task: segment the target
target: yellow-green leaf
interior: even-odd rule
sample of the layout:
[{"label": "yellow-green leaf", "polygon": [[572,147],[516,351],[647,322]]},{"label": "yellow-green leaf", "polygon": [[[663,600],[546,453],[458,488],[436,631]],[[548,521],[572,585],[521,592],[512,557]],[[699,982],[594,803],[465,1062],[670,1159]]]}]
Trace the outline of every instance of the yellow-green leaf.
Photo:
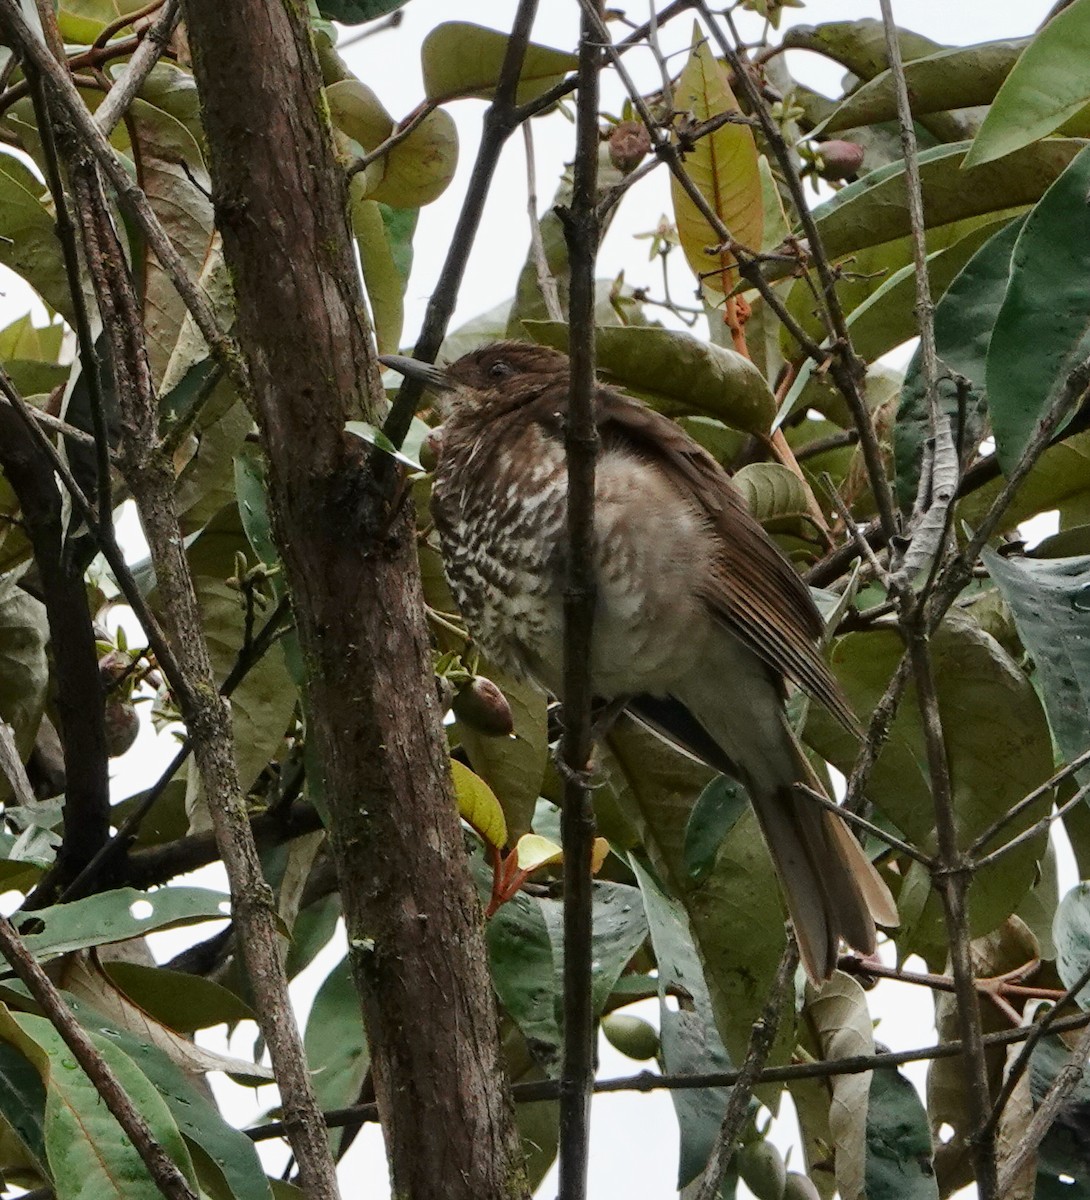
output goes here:
[{"label": "yellow-green leaf", "polygon": [[507,841],[507,829],[503,811],[495,795],[485,782],[462,763],[453,760],[451,764],[454,788],[460,816],[489,844],[501,849]]},{"label": "yellow-green leaf", "polygon": [[[737,243],[754,252],[761,248],[763,228],[763,197],[757,150],[752,131],[747,125],[727,123],[712,133],[698,139],[683,161],[688,175]],[[699,123],[740,108],[730,88],[726,68],[715,58],[701,29],[695,26],[690,57],[680,76],[675,95],[675,107]],[[728,294],[737,281],[734,256],[726,251],[710,256],[706,248],[718,245],[721,240],[675,178],[671,184],[676,225],[683,250],[692,269],[711,291]]]},{"label": "yellow-green leaf", "polygon": [[407,138],[369,166],[363,174],[365,192],[369,198],[399,209],[413,209],[432,202],[446,189],[455,172],[458,154],[458,139],[456,126],[450,114],[440,108],[428,114]]},{"label": "yellow-green leaf", "polygon": [[561,862],[564,856],[561,847],[549,839],[537,834],[525,834],[519,839],[515,849],[519,869],[523,871],[531,871],[543,866]]},{"label": "yellow-green leaf", "polygon": [[[509,40],[508,35],[469,22],[446,22],[435,27],[426,37],[421,48],[421,63],[426,95],[430,100],[443,100],[459,97],[490,98],[498,83]],[[572,54],[531,43],[527,46],[516,94],[516,103],[523,104],[547,91],[578,66],[578,58]]]}]

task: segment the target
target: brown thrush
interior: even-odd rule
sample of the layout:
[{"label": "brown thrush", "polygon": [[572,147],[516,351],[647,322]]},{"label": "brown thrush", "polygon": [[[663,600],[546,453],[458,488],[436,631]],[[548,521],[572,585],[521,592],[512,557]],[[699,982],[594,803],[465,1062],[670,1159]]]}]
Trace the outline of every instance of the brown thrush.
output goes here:
[{"label": "brown thrush", "polygon": [[[841,939],[865,954],[875,950],[875,921],[894,926],[898,919],[890,892],[841,820],[794,790],[797,782],[821,788],[784,716],[785,678],[792,680],[856,732],[855,717],[817,648],[823,626],[805,584],[750,513],[723,468],[675,423],[615,389],[599,385],[594,399],[600,446],[596,467],[595,513],[597,597],[591,665],[593,692],[605,702],[626,701],[629,713],[694,756],[745,783],[781,881],[806,970],[818,982],[833,973]],[[395,356],[381,361],[437,391],[448,414],[442,428],[431,502],[447,576],[468,628],[486,654],[504,670],[536,681],[562,699],[563,596],[566,572],[566,468],[564,433],[570,386],[568,358],[553,349],[502,341],[467,354],[445,369]]]}]

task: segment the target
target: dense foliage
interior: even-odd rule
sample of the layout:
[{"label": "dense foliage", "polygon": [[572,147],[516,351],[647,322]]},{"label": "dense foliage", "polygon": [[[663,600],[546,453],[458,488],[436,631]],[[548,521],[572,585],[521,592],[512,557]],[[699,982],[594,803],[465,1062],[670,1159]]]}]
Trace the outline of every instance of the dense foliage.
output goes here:
[{"label": "dense foliage", "polygon": [[[601,199],[606,217],[672,144],[703,206],[675,179],[672,222],[658,232],[653,253],[685,257],[700,280],[700,323],[620,279],[599,281],[599,372],[676,419],[733,472],[753,511],[814,586],[834,671],[864,723],[877,711],[864,752],[827,712],[795,695],[790,713],[818,768],[855,776],[851,804],[877,828],[864,842],[896,896],[901,916],[883,972],[917,982],[944,1043],[964,1036],[950,942],[966,935],[986,1034],[1090,1008],[1090,886],[1059,892],[1055,834],[1061,823],[1082,878],[1090,878],[1090,822],[1078,760],[1090,747],[1090,209],[1090,1],[1075,0],[1034,36],[962,48],[898,34],[913,109],[939,377],[918,349],[902,370],[885,357],[918,334],[921,318],[897,94],[880,21],[786,27],[780,5],[756,1],[768,43],[748,51],[761,87],[744,89],[722,56],[730,22],[699,23],[670,87],[602,115]],[[38,508],[11,440],[0,452],[0,707],[15,752],[0,757],[0,881],[27,900],[14,922],[183,1174],[207,1196],[251,1200],[296,1193],[260,1169],[253,1143],[209,1101],[203,1072],[267,1080],[270,1070],[195,1047],[191,1034],[251,1015],[252,991],[220,926],[172,966],[155,965],[140,938],[157,929],[222,919],[227,895],[172,882],[217,857],[204,796],[184,757],[134,795],[110,795],[109,826],[88,824],[60,748],[98,703],[106,724],[87,774],[132,745],[135,710],[175,723],[179,710],[148,645],[113,632],[120,584],[70,498],[55,488],[55,511]],[[239,773],[296,975],[334,935],[340,900],[322,829],[327,814],[299,693],[307,669],[293,629],[252,416],[135,220],[114,211],[135,287],[188,560],[216,678],[228,690]],[[672,1077],[741,1065],[786,945],[777,880],[741,790],[622,720],[597,755],[593,1007],[614,1044]],[[474,650],[447,590],[427,512],[427,408],[396,453],[419,512],[419,557],[470,865],[481,894],[508,1071],[515,1084],[557,1079],[562,1048],[559,776],[549,752],[558,727],[546,697],[497,671]],[[758,1084],[722,1194],[742,1177],[760,1199],[812,1195],[914,1200],[949,1194],[975,1177],[970,1143],[982,1117],[963,1057],[935,1057],[924,1097],[891,1064],[869,1073],[811,1072]],[[426,96],[405,127],[337,55],[331,21],[379,19],[398,5],[328,0],[311,23],[337,149],[349,174],[350,217],[379,350],[399,348],[418,208],[449,199],[459,145],[448,106],[495,93],[508,36],[458,19],[434,28],[420,48]],[[55,421],[39,426],[62,450],[67,484],[120,507],[126,487],[103,488],[104,436],[124,448],[101,315],[80,316],[85,290],[56,234],[56,150],[20,55],[0,48],[0,259],[30,284],[54,316],[45,328],[22,316],[0,331],[6,423],[16,394]],[[14,977],[0,981],[0,1171],[5,1185],[129,1199],[159,1194],[40,1006]],[[232,290],[215,221],[198,96],[181,25],[111,134],[112,145],[225,328],[232,325]],[[819,990],[797,978],[767,1064],[815,1064],[877,1052],[866,990],[881,969],[853,957]],[[549,208],[510,302],[446,334],[444,359],[504,335],[566,348],[568,257],[560,218]],[[370,1100],[368,1047],[346,959],[320,987],[304,1037],[323,1109]],[[80,94],[93,111],[122,76],[156,9],[105,0],[60,0],[56,17]],[[1076,1021],[1022,1058],[1001,1039],[985,1050],[1001,1177],[1031,1117],[1083,1035]],[[1090,1075],[1081,1074],[1009,1195],[1090,1196]],[[720,1129],[725,1088],[673,1090],[681,1136],[679,1190],[698,1178]],[[74,694],[57,595],[74,576],[93,614],[103,698]],[[555,121],[575,52],[529,45],[515,99]],[[935,734],[906,649],[916,630],[930,658],[957,857],[937,837]],[[554,1161],[558,1137],[555,1092],[517,1109],[534,1186]],[[792,80],[783,48],[816,51],[845,69],[844,95],[829,99]],[[786,1086],[799,1114],[802,1139],[786,1182],[781,1156],[762,1136]],[[968,931],[953,923],[943,888],[952,871],[967,883]],[[1018,527],[1042,513],[1058,513],[1058,531],[1026,551]],[[894,538],[866,448],[870,436],[897,510]],[[161,605],[155,572],[135,562],[131,574],[153,615]],[[821,180],[808,201],[820,244],[800,224],[798,184]],[[623,1009],[658,997],[658,1032]],[[392,453],[383,432],[361,420],[349,432]],[[98,363],[79,352],[73,329],[99,346]]]}]

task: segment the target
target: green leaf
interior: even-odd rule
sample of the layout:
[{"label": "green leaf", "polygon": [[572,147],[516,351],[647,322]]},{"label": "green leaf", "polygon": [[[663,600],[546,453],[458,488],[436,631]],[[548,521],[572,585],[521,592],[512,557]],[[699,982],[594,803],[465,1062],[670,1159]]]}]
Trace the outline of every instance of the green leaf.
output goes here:
[{"label": "green leaf", "polygon": [[939,1193],[933,1165],[933,1148],[926,1112],[914,1085],[894,1067],[874,1071],[871,1076],[866,1128],[865,1194],[869,1200],[938,1200]]},{"label": "green leaf", "polygon": [[[52,1178],[59,1197],[95,1196],[97,1200],[157,1200],[160,1194],[138,1154],[51,1023],[40,1016],[4,1013],[0,1027],[3,1037],[32,1059],[46,1084],[45,1143]],[[92,1034],[94,1045],[151,1128],[153,1136],[194,1188],[196,1179],[189,1153],[165,1101],[132,1059],[107,1038]]]},{"label": "green leaf", "polygon": [[[763,1009],[786,940],[779,915],[784,907],[771,863],[751,810],[740,818],[722,844],[712,869],[697,883],[690,877],[685,860],[685,836],[692,808],[714,773],[665,744],[659,737],[625,719],[615,726],[600,749],[606,781],[597,803],[612,800],[642,835],[643,845],[652,866],[666,891],[683,905],[702,960],[719,1035],[736,1062],[744,1057],[753,1022]],[[793,1033],[791,1016],[784,1019],[772,1060],[788,1055]]]},{"label": "green leaf", "polygon": [[739,783],[721,775],[712,780],[699,795],[690,815],[686,827],[683,853],[686,870],[691,878],[698,882],[710,872],[721,844],[746,809],[749,799],[744,787]]},{"label": "green leaf", "polygon": [[232,1025],[246,1019],[255,1019],[252,1011],[244,1001],[219,983],[195,974],[174,971],[162,966],[151,967],[136,963],[120,960],[102,962],[102,969],[121,992],[156,1021],[178,1032],[189,1033],[224,1023]]},{"label": "green leaf", "polygon": [[[990,103],[1029,40],[1023,39],[989,41],[979,45],[945,48],[905,64],[905,76],[914,116]],[[892,73],[887,69],[853,91],[820,127],[820,133],[827,135],[865,125],[898,120],[898,109]]]},{"label": "green leaf", "polygon": [[[922,189],[926,196],[925,225],[929,231],[971,218],[989,214],[1002,215],[1004,210],[1035,203],[1084,146],[1076,139],[1059,139],[1023,148],[1001,164],[987,164],[963,170],[967,144],[943,145],[920,153],[919,160]],[[859,250],[909,236],[911,228],[901,162],[868,173],[814,211],[826,251],[836,260]],[[851,270],[861,270],[858,261]]]},{"label": "green leaf", "polygon": [[[235,555],[248,549],[236,502],[222,509],[189,547],[187,554],[194,579],[204,627],[217,680],[223,680],[231,670],[243,644],[245,617],[239,594],[225,581],[235,574]],[[253,666],[231,696],[230,707],[241,785],[245,791],[251,788],[268,761],[279,752],[298,697],[280,648],[273,647]],[[270,611],[258,612],[255,625],[260,628]],[[233,458],[229,468],[233,479]]]},{"label": "green leaf", "polygon": [[370,1063],[370,1056],[361,1014],[359,997],[353,983],[347,955],[330,972],[318,990],[307,1021],[304,1041],[307,1059],[320,1105],[324,1109],[340,1108],[356,1102]]},{"label": "green leaf", "polygon": [[801,520],[809,518],[810,510],[805,485],[799,476],[781,463],[751,463],[737,471],[732,478],[741,492],[751,513],[771,532],[792,528]]},{"label": "green leaf", "polygon": [[[782,40],[785,47],[810,50],[833,59],[860,79],[869,80],[889,68],[883,23],[870,17],[857,20],[828,22],[817,26],[798,25],[786,30]],[[899,28],[897,34],[902,57],[906,63],[932,54],[944,47],[922,35]]]},{"label": "green leaf", "polygon": [[485,928],[493,981],[500,1003],[521,1030],[533,1059],[549,1074],[555,1074],[559,1064],[561,1043],[560,1026],[557,1019],[561,947],[554,947],[543,909],[544,901],[521,892],[499,908]]},{"label": "green leaf", "polygon": [[[1078,884],[1066,893],[1057,909],[1053,926],[1053,939],[1057,950],[1056,969],[1065,988],[1072,986],[1090,965],[1090,883],[1083,882]],[[1090,1010],[1090,983],[1082,988],[1075,998],[1080,1007]]]},{"label": "green leaf", "polygon": [[350,207],[353,230],[359,250],[363,276],[380,353],[395,353],[399,347],[404,316],[403,299],[405,281],[395,261],[381,207],[376,200],[361,199],[362,184],[357,184],[358,175],[352,182]]},{"label": "green leaf", "polygon": [[396,447],[382,430],[367,422],[351,420],[345,423],[345,430],[394,458],[399,462],[415,471],[419,471],[423,469],[419,462]]},{"label": "green leaf", "polygon": [[196,887],[174,886],[149,892],[126,888],[101,893],[76,901],[40,909],[27,917],[31,925],[22,934],[27,949],[39,959],[53,957],[75,950],[141,937],[152,931],[214,919],[224,919],[230,915],[229,900],[226,894]]},{"label": "green leaf", "polygon": [[[132,160],[136,177],[161,225],[178,252],[190,277],[200,279],[220,253],[209,190],[210,182],[198,141],[180,120],[140,98],[133,100],[125,121],[119,123],[111,141]],[[139,253],[135,254],[135,283],[142,297],[149,358],[155,380],[163,379],[189,312],[156,256],[145,249],[140,239]]]},{"label": "green leaf", "polygon": [[1003,557],[986,548],[984,562],[1011,609],[1022,642],[1033,657],[1040,684],[1040,689],[1051,728],[1064,759],[1068,762],[1090,748],[1090,641],[1086,635],[1090,611],[1090,556],[1040,559]]},{"label": "green leaf", "polygon": [[66,41],[89,44],[95,40],[106,26],[120,15],[135,12],[144,6],[141,0],[62,0],[58,7],[58,22],[60,30]]},{"label": "green leaf", "polygon": [[[537,1063],[552,1076],[559,1068],[562,1023],[563,919],[561,902],[519,893],[489,920],[486,935],[495,986],[502,1005],[519,1026]],[[637,890],[626,885],[596,882],[593,886],[592,933],[592,959],[595,966],[590,990],[594,1015],[600,1014],[624,968],[647,936],[647,922]]]},{"label": "green leaf", "polygon": [[[766,380],[749,360],[734,351],[698,340],[689,334],[646,326],[598,327],[596,334],[597,366],[610,382],[619,383],[668,415],[700,414],[714,417],[735,428],[757,433],[768,433],[775,410],[775,402]],[[568,329],[567,324],[539,321],[524,321],[525,328],[534,341],[568,351]]]},{"label": "green leaf", "polygon": [[[1031,683],[997,642],[965,616],[951,616],[931,640],[939,707],[954,786],[953,796],[959,843],[962,848],[1053,772],[1051,742],[1042,704]],[[925,746],[915,692],[911,684],[869,782],[868,797],[909,841],[931,852],[935,847],[934,819]],[[831,664],[856,712],[872,712],[904,650],[895,631],[886,629],[844,636],[834,644]],[[976,874],[968,892],[971,934],[986,934],[1013,911],[1034,881],[1036,860],[1044,848],[1044,834]],[[897,946],[919,950],[926,957],[947,954],[940,907],[925,875],[916,908],[900,904],[904,933]],[[840,770],[850,771],[858,745],[822,710],[813,706],[805,729],[806,740]],[[1046,811],[1047,799],[1006,828],[1008,837],[1027,827]]]},{"label": "green leaf", "polygon": [[1090,98],[1090,3],[1086,0],[1076,0],[1047,23],[1026,47],[1000,89],[973,144],[967,164],[974,166],[995,160],[1050,134],[1085,107]]},{"label": "green leaf", "polygon": [[[491,98],[498,82],[509,39],[508,35],[467,22],[445,22],[430,30],[421,47],[421,63],[426,95],[429,100],[442,101],[459,97]],[[527,46],[516,94],[516,104],[524,104],[544,93],[578,67],[578,57],[572,54],[531,43]]]},{"label": "green leaf", "polygon": [[11,1127],[44,1176],[46,1169],[46,1152],[44,1126],[46,1092],[37,1068],[15,1047],[6,1042],[0,1042],[0,1115]]},{"label": "green leaf", "polygon": [[[749,125],[728,123],[697,141],[684,157],[686,173],[703,198],[723,223],[737,243],[755,253],[761,249],[763,240],[764,202],[756,143]],[[717,60],[701,27],[695,23],[690,53],[674,91],[674,107],[701,124],[727,111],[741,111],[730,86],[727,68]],[[735,256],[727,250],[708,256],[706,249],[722,241],[678,181],[671,177],[671,194],[678,237],[690,267],[709,292],[728,295],[738,281]]]},{"label": "green leaf", "polygon": [[1086,285],[1090,262],[1090,209],[1085,201],[1090,183],[1090,146],[1072,162],[1027,218],[1012,252],[1010,279],[989,348],[987,366],[988,401],[998,460],[1005,473],[1012,470],[1070,370],[1090,351],[1090,286]]},{"label": "green leaf", "polygon": [[[966,396],[960,399],[953,379],[941,378],[939,384],[939,404],[951,423],[955,438],[961,432],[962,446],[975,449],[983,437],[986,424],[986,398],[985,375],[988,346],[1007,285],[1011,253],[1024,221],[1019,217],[989,238],[961,270],[936,307],[934,321],[936,347],[940,365],[970,381]],[[931,433],[920,352],[916,351],[908,367],[893,434],[898,500],[904,510],[910,510],[916,495],[923,445]]]},{"label": "green leaf", "polygon": [[460,816],[492,847],[503,848],[509,839],[503,811],[495,795],[487,784],[462,763],[452,759],[451,766],[454,789]]},{"label": "green leaf", "polygon": [[[638,881],[648,919],[656,961],[660,1011],[661,1070],[670,1075],[727,1071],[734,1067],[717,1031],[709,989],[684,907],[679,901],[667,895],[652,869],[635,854],[628,858]],[[679,1192],[703,1170],[715,1144],[729,1094],[728,1088],[670,1090],[681,1135],[678,1181]],[[668,1002],[670,991],[682,987],[692,1002],[682,1005]]]},{"label": "green leaf", "polygon": [[59,243],[56,237],[51,209],[46,203],[47,191],[29,169],[8,153],[0,153],[0,263],[9,267],[35,289],[49,306],[71,320],[71,299]]},{"label": "green leaf", "polygon": [[463,721],[455,720],[459,743],[468,755],[472,768],[491,788],[502,806],[510,838],[515,839],[530,829],[548,760],[547,701],[540,689],[525,681],[515,680],[487,663],[480,663],[477,670],[498,685],[508,702],[514,723],[513,738],[499,738],[485,734]]},{"label": "green leaf", "polygon": [[76,1000],[70,1004],[82,1025],[116,1045],[135,1062],[166,1103],[182,1134],[209,1157],[221,1173],[235,1200],[269,1200],[269,1183],[265,1177],[253,1142],[242,1132],[227,1122],[207,1095],[193,1083],[190,1076],[158,1048],[135,1036],[110,1024],[92,1008]]},{"label": "green leaf", "polygon": [[316,0],[318,10],[325,19],[349,25],[367,22],[398,10],[406,4],[409,0]]}]

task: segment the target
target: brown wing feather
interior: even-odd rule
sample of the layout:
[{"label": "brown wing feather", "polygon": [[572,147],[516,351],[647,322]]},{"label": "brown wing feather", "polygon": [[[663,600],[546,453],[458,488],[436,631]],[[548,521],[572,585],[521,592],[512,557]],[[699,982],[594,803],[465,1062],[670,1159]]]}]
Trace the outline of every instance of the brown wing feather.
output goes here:
[{"label": "brown wing feather", "polygon": [[817,648],[824,627],[805,584],[749,511],[728,475],[711,456],[671,420],[620,393],[603,386],[597,396],[601,435],[623,439],[642,455],[657,461],[682,493],[690,496],[706,513],[719,535],[717,570],[708,574],[704,599],[722,622],[775,670],[788,677],[825,706],[854,733],[860,730],[855,715]]}]

